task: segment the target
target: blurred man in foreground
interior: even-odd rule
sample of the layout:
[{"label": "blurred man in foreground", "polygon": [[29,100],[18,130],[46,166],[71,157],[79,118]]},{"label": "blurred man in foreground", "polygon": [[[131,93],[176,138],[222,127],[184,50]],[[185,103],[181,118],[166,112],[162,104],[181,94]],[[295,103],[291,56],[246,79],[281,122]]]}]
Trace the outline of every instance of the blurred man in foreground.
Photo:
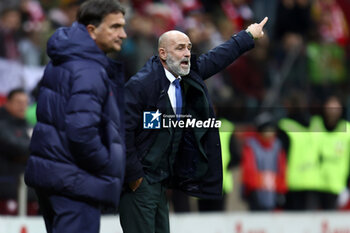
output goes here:
[{"label": "blurred man in foreground", "polygon": [[31,153],[26,169],[25,182],[36,189],[45,221],[47,232],[61,232],[68,233],[87,232],[95,233],[99,232],[101,207],[108,207],[117,208],[124,176],[125,158],[122,102],[123,98],[122,88],[124,80],[120,65],[107,57],[106,53],[120,50],[122,42],[126,37],[124,29],[125,22],[123,9],[117,0],[89,0],[80,7],[77,16],[77,21],[71,27],[61,28],[57,30],[48,42],[48,54],[52,60],[46,68],[40,90],[37,106],[37,114],[38,122],[35,127],[30,147]]}]

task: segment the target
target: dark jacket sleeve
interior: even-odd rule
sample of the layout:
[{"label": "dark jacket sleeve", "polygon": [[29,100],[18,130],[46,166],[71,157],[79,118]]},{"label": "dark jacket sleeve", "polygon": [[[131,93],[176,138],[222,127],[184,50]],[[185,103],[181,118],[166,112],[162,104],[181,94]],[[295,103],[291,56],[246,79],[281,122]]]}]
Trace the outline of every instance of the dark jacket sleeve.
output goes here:
[{"label": "dark jacket sleeve", "polygon": [[244,30],[233,36],[227,41],[211,50],[207,53],[203,54],[198,58],[197,63],[198,71],[200,75],[204,80],[210,77],[224,69],[229,65],[236,59],[245,52],[253,48],[254,46],[254,41],[248,33]]},{"label": "dark jacket sleeve", "polygon": [[125,87],[125,96],[126,110],[125,114],[126,124],[126,144],[127,152],[126,165],[125,182],[128,182],[136,180],[139,178],[144,176],[143,168],[141,163],[138,157],[138,152],[136,148],[136,133],[138,128],[141,124],[143,115],[143,102],[146,98],[142,94],[143,88],[140,82],[132,78],[127,83]]},{"label": "dark jacket sleeve", "polygon": [[102,141],[100,129],[101,125],[102,104],[107,95],[107,89],[102,77],[103,73],[95,69],[87,69],[76,73],[74,78],[73,78],[70,96],[67,103],[65,124],[66,128],[66,132],[72,154],[76,159],[79,166],[89,171],[100,171],[109,162],[109,154],[105,144]]}]

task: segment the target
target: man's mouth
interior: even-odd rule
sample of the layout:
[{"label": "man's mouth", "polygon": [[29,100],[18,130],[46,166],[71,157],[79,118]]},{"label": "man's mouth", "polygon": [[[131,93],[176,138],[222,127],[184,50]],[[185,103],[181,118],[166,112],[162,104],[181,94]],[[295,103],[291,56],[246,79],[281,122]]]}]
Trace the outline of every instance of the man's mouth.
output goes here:
[{"label": "man's mouth", "polygon": [[181,64],[182,65],[188,66],[189,65],[189,61],[182,61]]}]

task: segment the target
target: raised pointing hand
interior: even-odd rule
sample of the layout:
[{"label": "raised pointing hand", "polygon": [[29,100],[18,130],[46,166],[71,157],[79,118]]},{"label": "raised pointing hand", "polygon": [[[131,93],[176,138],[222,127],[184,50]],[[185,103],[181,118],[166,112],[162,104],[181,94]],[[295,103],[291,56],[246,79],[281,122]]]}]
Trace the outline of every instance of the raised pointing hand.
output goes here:
[{"label": "raised pointing hand", "polygon": [[267,21],[268,21],[268,17],[266,17],[259,23],[255,23],[250,25],[246,30],[248,32],[250,32],[254,39],[258,39],[263,37],[264,35],[263,28]]}]

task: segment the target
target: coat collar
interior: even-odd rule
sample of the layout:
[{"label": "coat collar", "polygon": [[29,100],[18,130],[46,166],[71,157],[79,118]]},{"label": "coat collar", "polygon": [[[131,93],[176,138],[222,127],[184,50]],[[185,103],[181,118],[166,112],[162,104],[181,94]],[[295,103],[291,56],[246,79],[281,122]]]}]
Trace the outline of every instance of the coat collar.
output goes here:
[{"label": "coat collar", "polygon": [[160,98],[164,96],[166,94],[170,84],[170,82],[166,77],[165,71],[163,66],[158,56],[154,56],[152,59],[152,70],[156,71],[154,73],[156,79],[159,83],[160,87]]}]

